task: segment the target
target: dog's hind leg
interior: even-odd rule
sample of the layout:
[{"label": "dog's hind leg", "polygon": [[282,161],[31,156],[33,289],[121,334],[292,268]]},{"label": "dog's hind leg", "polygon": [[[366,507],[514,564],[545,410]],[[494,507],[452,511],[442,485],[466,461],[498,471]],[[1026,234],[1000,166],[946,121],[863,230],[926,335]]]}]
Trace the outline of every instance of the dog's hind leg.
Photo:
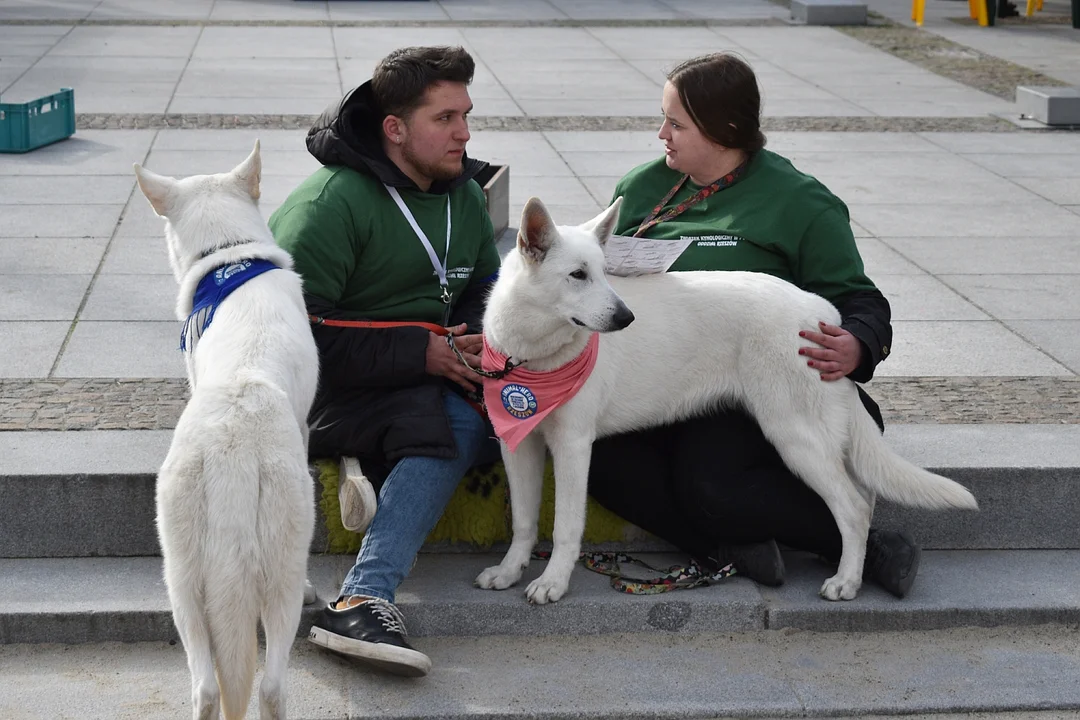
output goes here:
[{"label": "dog's hind leg", "polygon": [[167,566],[166,571],[167,584],[175,623],[186,654],[192,685],[193,720],[218,720],[220,711],[220,693],[216,678],[209,634],[209,626],[203,611],[203,605],[197,589],[189,584],[193,578],[192,574],[183,579],[176,568]]},{"label": "dog's hind leg", "polygon": [[823,499],[837,523],[842,542],[842,554],[836,574],[824,582],[819,595],[829,600],[849,600],[855,598],[861,586],[867,536],[873,510],[872,495],[868,497],[863,494],[849,475],[842,459],[831,455],[823,444],[825,438],[818,438],[811,442],[781,445],[777,448],[788,467]]},{"label": "dog's hind leg", "polygon": [[534,431],[522,441],[514,452],[510,452],[505,443],[501,443],[503,460],[509,488],[513,525],[513,536],[510,548],[499,565],[490,567],[481,572],[474,583],[480,588],[501,590],[511,587],[520,580],[523,570],[528,566],[532,551],[537,541],[539,512],[542,494],[544,469],[546,461],[546,448],[543,437]]},{"label": "dog's hind leg", "polygon": [[303,569],[298,573],[282,568],[272,586],[268,582],[261,615],[266,641],[265,667],[260,687],[260,720],[286,720],[286,691],[287,669],[292,646],[300,619],[303,601],[303,588],[294,582],[286,583],[290,574],[302,578]]},{"label": "dog's hind leg", "polygon": [[547,567],[541,576],[528,585],[526,595],[531,603],[540,604],[558,601],[567,591],[573,569],[579,557],[586,519],[588,474],[591,457],[592,438],[568,433],[551,444],[554,464],[555,488],[555,513],[553,533],[553,552]]},{"label": "dog's hind leg", "polygon": [[775,447],[789,469],[822,498],[836,521],[842,539],[842,553],[837,573],[825,581],[820,591],[821,596],[830,600],[853,599],[860,589],[867,536],[873,510],[873,493],[862,491],[850,474],[844,458],[840,434],[829,432],[822,418],[801,416],[790,408],[786,410],[758,408],[754,413],[765,435]]}]

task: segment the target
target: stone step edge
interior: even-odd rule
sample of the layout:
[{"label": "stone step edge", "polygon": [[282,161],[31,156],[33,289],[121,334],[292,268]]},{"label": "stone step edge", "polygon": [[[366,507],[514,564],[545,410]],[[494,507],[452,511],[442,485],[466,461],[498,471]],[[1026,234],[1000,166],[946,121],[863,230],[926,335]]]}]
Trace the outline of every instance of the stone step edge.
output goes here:
[{"label": "stone step edge", "polygon": [[[1047,468],[1080,468],[1080,424],[1004,424],[895,424],[887,428],[884,439],[895,451],[918,466],[933,468],[1007,468],[1024,467]],[[0,432],[0,476],[62,475],[156,474],[168,450],[172,435],[172,430],[90,430],[77,432],[49,431]]]},{"label": "stone step edge", "polygon": [[[867,580],[855,601],[829,602],[816,595],[821,583],[834,570],[806,554],[787,554],[788,579],[780,588],[766,588],[736,575],[709,586],[651,595],[628,595],[611,588],[607,577],[576,566],[568,594],[558,603],[537,607],[526,602],[523,590],[545,565],[534,561],[517,587],[499,592],[479,590],[471,584],[478,572],[502,556],[422,555],[396,596],[411,636],[535,636],[572,634],[737,632],[784,628],[824,632],[868,632],[924,630],[972,626],[990,627],[1080,623],[1080,551],[926,551],[911,595],[901,601]],[[16,643],[172,640],[176,637],[158,558],[88,558],[72,560],[0,560],[0,575],[6,578],[0,593],[0,644]],[[323,605],[336,597],[352,559],[344,557],[313,557],[308,570],[321,600],[305,609],[299,632],[303,636]],[[656,567],[668,567],[673,556],[641,555]]]}]

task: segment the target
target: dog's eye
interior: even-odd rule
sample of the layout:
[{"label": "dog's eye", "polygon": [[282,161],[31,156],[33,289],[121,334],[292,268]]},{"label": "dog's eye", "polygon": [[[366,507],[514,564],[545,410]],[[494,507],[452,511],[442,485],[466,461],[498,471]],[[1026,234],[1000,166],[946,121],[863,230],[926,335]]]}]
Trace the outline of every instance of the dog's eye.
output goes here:
[{"label": "dog's eye", "polygon": [[574,271],[575,272],[570,273],[570,277],[579,280],[583,280],[587,278],[587,273],[583,270],[579,269]]}]

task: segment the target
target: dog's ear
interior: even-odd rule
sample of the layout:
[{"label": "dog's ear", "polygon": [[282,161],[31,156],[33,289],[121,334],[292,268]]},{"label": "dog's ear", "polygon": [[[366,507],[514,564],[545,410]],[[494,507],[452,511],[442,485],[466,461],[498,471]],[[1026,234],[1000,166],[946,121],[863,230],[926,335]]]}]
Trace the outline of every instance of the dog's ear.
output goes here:
[{"label": "dog's ear", "polygon": [[538,198],[533,197],[528,200],[523,210],[517,241],[518,250],[528,259],[537,263],[541,262],[544,258],[551,245],[555,232],[554,224],[546,208]]},{"label": "dog's ear", "polygon": [[237,180],[241,187],[254,201],[260,199],[261,165],[260,143],[257,139],[249,156],[231,172]]},{"label": "dog's ear", "polygon": [[172,201],[172,192],[177,181],[173,178],[160,175],[144,169],[139,163],[134,163],[133,167],[140,188],[152,207],[156,214],[162,217],[167,217]]},{"label": "dog's ear", "polygon": [[599,243],[603,246],[611,236],[617,223],[622,200],[622,196],[618,196],[615,200],[608,208],[592,219],[581,225],[582,229],[589,231],[594,233]]}]

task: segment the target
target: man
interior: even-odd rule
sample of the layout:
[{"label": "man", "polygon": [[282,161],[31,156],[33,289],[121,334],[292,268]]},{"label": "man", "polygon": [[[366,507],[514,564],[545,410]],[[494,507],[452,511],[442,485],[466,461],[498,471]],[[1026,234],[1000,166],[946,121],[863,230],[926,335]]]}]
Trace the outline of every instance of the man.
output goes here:
[{"label": "man", "polygon": [[[317,617],[309,639],[316,644],[402,675],[421,676],[430,670],[430,658],[410,646],[400,612],[394,605],[395,593],[464,474],[473,465],[498,459],[498,448],[486,420],[466,399],[480,388],[480,377],[462,361],[479,368],[482,309],[500,262],[482,189],[472,178],[488,164],[467,158],[469,95],[475,64],[462,48],[422,47],[396,50],[378,63],[371,80],[352,91],[320,117],[307,135],[307,148],[324,166],[307,178],[272,216],[269,223],[278,243],[291,253],[304,282],[305,298],[320,356],[320,386],[310,417],[310,456],[342,457],[340,487],[343,521],[349,529],[366,532],[357,560],[343,583],[341,595]],[[381,483],[376,509],[375,491],[359,466]],[[448,343],[446,327],[461,358]]]}]

